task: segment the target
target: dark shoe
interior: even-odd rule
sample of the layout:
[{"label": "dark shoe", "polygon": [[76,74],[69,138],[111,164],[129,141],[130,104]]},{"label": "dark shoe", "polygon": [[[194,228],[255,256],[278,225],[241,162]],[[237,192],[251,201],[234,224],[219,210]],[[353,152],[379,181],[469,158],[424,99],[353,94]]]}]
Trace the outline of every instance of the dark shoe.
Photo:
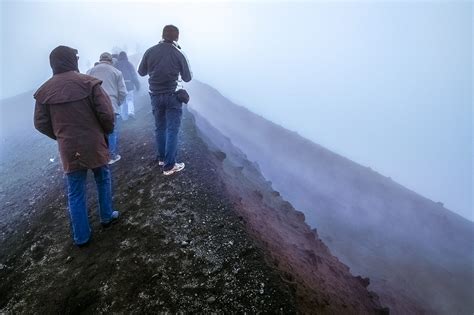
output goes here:
[{"label": "dark shoe", "polygon": [[89,243],[90,245],[91,239],[90,239],[84,243],[80,244],[74,244],[79,248],[83,248],[88,247]]},{"label": "dark shoe", "polygon": [[113,211],[111,216],[110,221],[105,223],[101,222],[102,227],[106,228],[111,226],[113,224],[117,222],[119,217],[119,212],[117,211]]}]

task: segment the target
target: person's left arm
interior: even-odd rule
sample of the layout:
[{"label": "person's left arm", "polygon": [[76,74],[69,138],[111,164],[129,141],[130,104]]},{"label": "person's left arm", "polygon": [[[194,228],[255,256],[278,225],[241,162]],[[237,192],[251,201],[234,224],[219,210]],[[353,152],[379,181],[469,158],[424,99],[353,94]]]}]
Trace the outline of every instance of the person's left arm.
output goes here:
[{"label": "person's left arm", "polygon": [[181,50],[178,50],[179,55],[180,67],[180,73],[181,77],[184,82],[188,82],[191,81],[192,77],[192,72],[191,72],[189,63],[186,56],[185,55]]}]

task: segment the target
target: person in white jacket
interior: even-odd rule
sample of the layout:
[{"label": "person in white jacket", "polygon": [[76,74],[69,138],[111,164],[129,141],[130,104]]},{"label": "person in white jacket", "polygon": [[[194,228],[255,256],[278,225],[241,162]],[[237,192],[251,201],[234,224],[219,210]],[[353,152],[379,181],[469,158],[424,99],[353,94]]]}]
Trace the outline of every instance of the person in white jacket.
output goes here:
[{"label": "person in white jacket", "polygon": [[112,164],[118,161],[121,157],[118,153],[119,127],[120,115],[120,104],[122,104],[125,99],[127,94],[127,90],[122,73],[112,65],[112,54],[105,52],[100,55],[99,65],[98,64],[88,71],[87,74],[97,78],[102,81],[102,87],[108,95],[113,106],[116,118],[116,121],[114,129],[112,133],[108,135],[110,158],[109,164]]}]

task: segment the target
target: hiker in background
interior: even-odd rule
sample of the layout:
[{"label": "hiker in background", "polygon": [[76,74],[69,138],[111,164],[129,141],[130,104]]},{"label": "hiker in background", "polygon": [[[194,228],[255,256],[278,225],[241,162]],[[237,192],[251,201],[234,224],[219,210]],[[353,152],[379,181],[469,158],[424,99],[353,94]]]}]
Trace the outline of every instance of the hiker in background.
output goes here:
[{"label": "hiker in background", "polygon": [[118,55],[117,53],[113,53],[111,54],[112,58],[112,65],[115,66],[117,61],[118,61]]},{"label": "hiker in background", "polygon": [[35,128],[42,133],[57,141],[64,171],[66,173],[68,190],[68,205],[74,242],[77,246],[83,246],[89,242],[91,235],[91,231],[88,219],[86,191],[86,181],[88,169],[93,171],[98,191],[100,223],[106,227],[119,217],[119,212],[113,210],[112,203],[111,176],[108,164],[109,154],[106,140],[107,134],[114,130],[114,111],[109,98],[101,86],[101,80],[79,73],[78,64],[77,50],[66,46],[59,46],[50,53],[50,64],[53,71],[53,77],[44,83],[34,94],[36,101],[34,117]]},{"label": "hiker in background", "polygon": [[114,65],[117,69],[121,71],[124,78],[125,84],[128,92],[126,98],[124,102],[121,106],[121,116],[123,120],[127,120],[128,117],[133,118],[135,117],[134,96],[134,92],[135,88],[138,91],[140,87],[140,83],[135,68],[132,64],[128,59],[127,53],[123,51],[119,53],[117,62]]},{"label": "hiker in background", "polygon": [[112,66],[112,54],[105,52],[100,55],[99,64],[95,66],[86,73],[102,81],[102,86],[110,98],[113,106],[116,118],[115,126],[113,132],[108,136],[110,156],[111,158],[108,164],[113,164],[121,159],[121,157],[118,153],[120,111],[120,104],[122,104],[126,97],[127,91],[122,74],[119,70]]},{"label": "hiker in background", "polygon": [[155,133],[157,146],[159,165],[163,166],[163,175],[171,175],[184,169],[185,164],[176,162],[178,135],[182,114],[182,103],[190,99],[181,97],[182,93],[176,93],[178,79],[180,74],[183,81],[188,82],[193,78],[186,58],[177,42],[179,38],[179,31],[177,27],[173,25],[166,25],[163,30],[162,36],[163,40],[146,51],[138,68],[138,73],[142,76],[149,75],[149,85],[151,101],[156,127]]},{"label": "hiker in background", "polygon": [[90,75],[88,74],[91,72],[92,68],[98,65],[99,64],[98,60],[97,62],[94,62],[94,66],[88,70],[87,69],[86,74]]}]

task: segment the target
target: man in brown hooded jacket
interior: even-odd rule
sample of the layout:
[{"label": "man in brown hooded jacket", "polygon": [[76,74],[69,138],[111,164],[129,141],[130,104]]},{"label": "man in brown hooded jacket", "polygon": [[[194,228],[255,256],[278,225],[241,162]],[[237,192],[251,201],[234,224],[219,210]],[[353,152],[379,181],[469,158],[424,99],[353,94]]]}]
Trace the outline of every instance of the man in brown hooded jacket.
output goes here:
[{"label": "man in brown hooded jacket", "polygon": [[108,165],[109,155],[107,140],[107,134],[111,133],[114,127],[114,111],[110,100],[101,86],[101,81],[93,77],[79,73],[77,50],[64,46],[59,46],[50,53],[50,63],[54,75],[40,87],[33,96],[36,100],[34,119],[34,123],[37,130],[58,142],[59,150],[64,170],[67,176],[68,190],[68,202],[74,243],[79,246],[89,243],[91,234],[86,207],[86,184],[87,170],[92,168],[97,186],[99,199],[99,214],[102,225],[107,226],[119,216],[118,211],[114,211],[112,205],[111,177]]}]

